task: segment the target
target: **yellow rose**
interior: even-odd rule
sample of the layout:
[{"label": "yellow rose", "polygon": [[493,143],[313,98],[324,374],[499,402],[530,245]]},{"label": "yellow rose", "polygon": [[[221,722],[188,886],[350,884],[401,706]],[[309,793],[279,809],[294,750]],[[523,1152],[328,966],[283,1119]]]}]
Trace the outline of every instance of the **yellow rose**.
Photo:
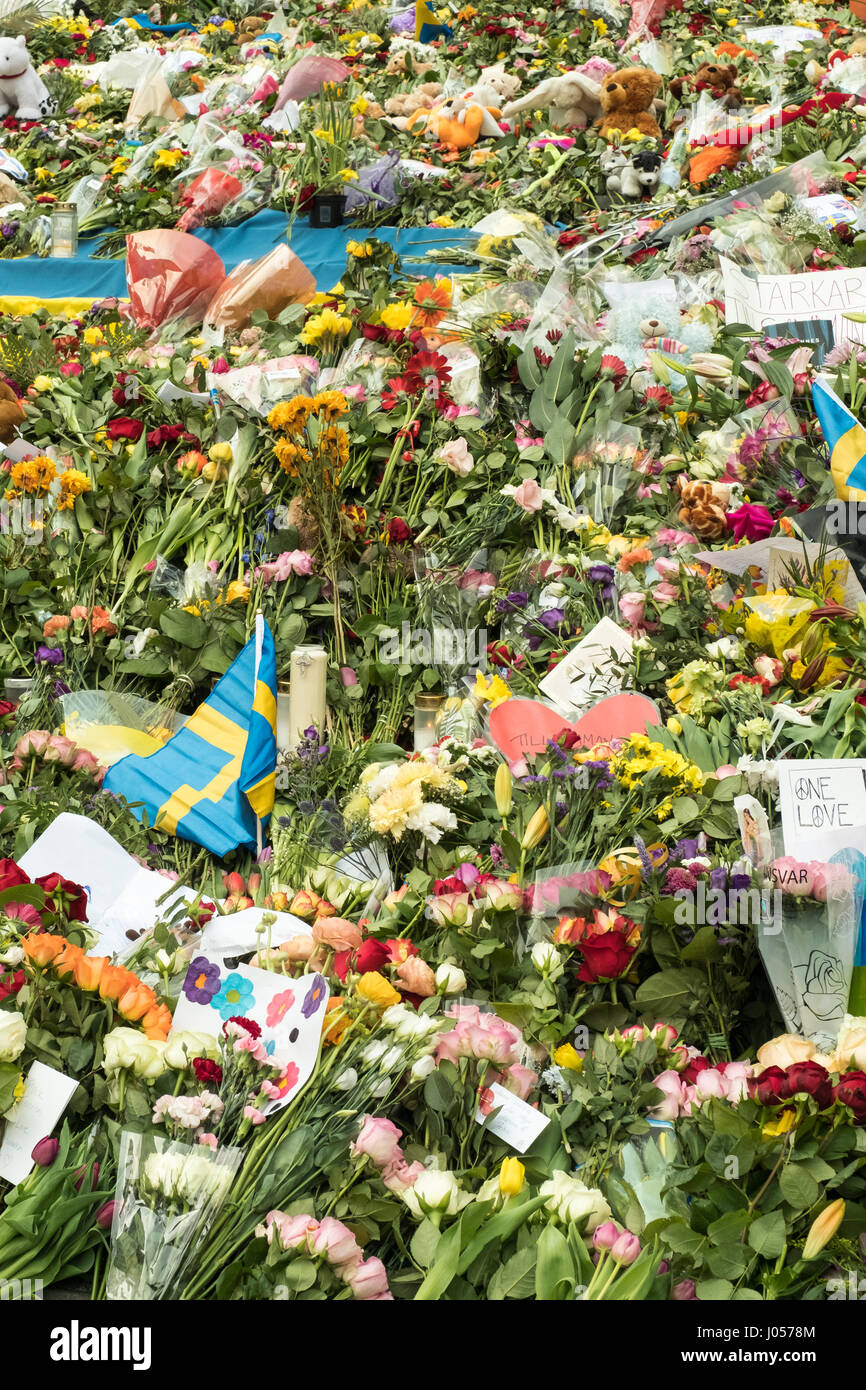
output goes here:
[{"label": "yellow rose", "polygon": [[52,389],[53,383],[52,379],[46,375],[40,374],[34,379],[33,384],[34,389],[38,392],[46,392]]},{"label": "yellow rose", "polygon": [[583,1060],[571,1044],[567,1043],[557,1048],[553,1054],[553,1059],[556,1065],[563,1069],[578,1072],[582,1070]]},{"label": "yellow rose", "polygon": [[866,1019],[846,1017],[837,1038],[835,1051],[832,1061],[832,1070],[841,1072],[845,1070],[866,1068]]},{"label": "yellow rose", "polygon": [[379,972],[365,972],[360,978],[357,985],[357,991],[360,996],[374,1003],[382,1009],[401,1002],[402,997]]}]

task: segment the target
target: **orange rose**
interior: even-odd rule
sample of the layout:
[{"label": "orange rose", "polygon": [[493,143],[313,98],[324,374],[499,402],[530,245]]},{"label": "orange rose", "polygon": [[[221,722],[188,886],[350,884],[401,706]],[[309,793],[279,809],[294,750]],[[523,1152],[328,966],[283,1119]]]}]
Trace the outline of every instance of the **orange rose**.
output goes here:
[{"label": "orange rose", "polygon": [[44,933],[31,933],[22,939],[21,945],[27,957],[33,964],[44,967],[52,963],[67,944],[65,937]]},{"label": "orange rose", "polygon": [[129,1021],[139,1021],[156,1003],[156,998],[152,990],[143,985],[140,981],[136,981],[117,1001],[118,1012]]},{"label": "orange rose", "polygon": [[336,952],[358,949],[362,945],[363,937],[359,928],[350,921],[337,917],[323,919],[318,918],[312,928],[313,941]]},{"label": "orange rose", "polygon": [[168,1037],[172,1024],[172,1015],[170,1009],[164,1004],[157,1004],[148,1010],[141,1020],[142,1027],[149,1040],[165,1041]]},{"label": "orange rose", "polygon": [[89,992],[98,990],[103,972],[109,965],[109,957],[94,957],[83,955],[77,960],[74,970],[75,983],[82,989]]},{"label": "orange rose", "polygon": [[326,918],[336,916],[337,908],[326,900],[320,898],[316,907],[316,918]]},{"label": "orange rose", "polygon": [[396,974],[400,982],[410,993],[424,997],[431,997],[436,994],[436,985],[433,972],[429,965],[418,956],[410,956],[397,967]]},{"label": "orange rose", "polygon": [[104,1000],[117,1001],[126,992],[134,978],[126,968],[108,965],[103,971],[99,983],[99,995]]},{"label": "orange rose", "polygon": [[65,979],[73,976],[78,962],[84,955],[83,949],[68,941],[64,941],[63,949],[57,954],[54,964],[55,971],[59,977]]}]

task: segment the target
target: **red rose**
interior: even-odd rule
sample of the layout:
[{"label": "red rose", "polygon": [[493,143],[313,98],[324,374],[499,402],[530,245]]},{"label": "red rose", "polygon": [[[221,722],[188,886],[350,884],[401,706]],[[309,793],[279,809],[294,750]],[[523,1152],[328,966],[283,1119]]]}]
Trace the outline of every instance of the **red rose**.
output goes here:
[{"label": "red rose", "polygon": [[201,1083],[212,1083],[218,1087],[221,1083],[223,1074],[221,1066],[216,1062],[206,1058],[197,1057],[193,1059],[193,1069],[197,1081]]},{"label": "red rose", "polygon": [[135,442],[140,438],[144,428],[143,423],[130,417],[120,417],[108,422],[106,429],[108,437],[113,440],[126,439]]},{"label": "red rose", "polygon": [[588,940],[583,939],[577,943],[577,949],[583,957],[583,962],[577,975],[578,980],[587,983],[594,983],[600,980],[614,980],[620,978],[628,968],[636,948],[629,945],[624,933],[617,931],[606,931]]},{"label": "red rose", "polygon": [[0,862],[0,890],[25,884],[29,884],[31,880],[28,874],[18,866],[16,862],[9,858],[2,858]]},{"label": "red rose", "polygon": [[776,1106],[789,1099],[790,1095],[787,1073],[778,1066],[770,1066],[763,1071],[754,1083],[754,1097],[762,1104],[766,1106]]},{"label": "red rose", "polygon": [[6,719],[9,716],[18,708],[18,702],[4,700],[0,700],[0,720]]},{"label": "red rose", "polygon": [[866,1123],[866,1074],[862,1071],[854,1071],[844,1074],[835,1088],[835,1099],[846,1106],[853,1114],[855,1121],[858,1125]]},{"label": "red rose", "polygon": [[66,916],[70,921],[87,922],[87,896],[82,886],[71,881],[56,872],[36,878],[35,884],[44,890],[46,897],[46,907],[48,911]]},{"label": "red rose", "polygon": [[810,1060],[801,1062],[792,1064],[786,1068],[789,1092],[792,1098],[803,1092],[815,1100],[819,1109],[826,1109],[833,1101],[833,1090],[827,1070],[820,1064]]},{"label": "red rose", "polygon": [[413,535],[412,531],[405,521],[399,518],[393,518],[388,522],[387,531],[387,537],[390,544],[398,544],[407,542],[411,540]]},{"label": "red rose", "polygon": [[201,931],[214,915],[216,911],[215,904],[207,900],[202,899],[197,908],[188,914],[188,919],[193,929]]},{"label": "red rose", "polygon": [[383,943],[368,937],[357,950],[339,952],[334,956],[333,971],[341,981],[345,981],[350,971],[360,974],[378,971],[389,958],[389,951]]}]

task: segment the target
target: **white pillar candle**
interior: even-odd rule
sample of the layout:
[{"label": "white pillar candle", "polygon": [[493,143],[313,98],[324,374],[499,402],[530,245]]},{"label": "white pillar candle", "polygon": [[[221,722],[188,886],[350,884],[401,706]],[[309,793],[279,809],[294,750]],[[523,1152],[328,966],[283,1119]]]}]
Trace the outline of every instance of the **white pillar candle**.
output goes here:
[{"label": "white pillar candle", "polygon": [[290,681],[280,679],[277,683],[276,712],[276,719],[277,723],[276,738],[278,752],[288,751],[291,745],[290,688]]},{"label": "white pillar candle", "polygon": [[291,656],[290,679],[291,693],[289,738],[293,746],[301,740],[305,729],[314,725],[320,734],[324,733],[326,718],[326,683],[328,659],[326,650],[320,646],[299,646],[294,649]]}]

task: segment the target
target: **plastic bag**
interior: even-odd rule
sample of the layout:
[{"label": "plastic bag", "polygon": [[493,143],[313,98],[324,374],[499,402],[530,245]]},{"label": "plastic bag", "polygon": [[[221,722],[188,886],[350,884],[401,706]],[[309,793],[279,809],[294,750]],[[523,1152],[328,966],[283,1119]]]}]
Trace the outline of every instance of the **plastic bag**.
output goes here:
[{"label": "plastic bag", "polygon": [[345,83],[350,77],[350,71],[341,61],[322,55],[306,55],[287,72],[273,110],[278,111],[291,100],[301,101],[319,92],[326,83],[332,82],[339,85]]},{"label": "plastic bag", "polygon": [[300,258],[293,253],[286,244],[282,244],[260,259],[239,265],[229,274],[208,306],[204,322],[209,325],[228,328],[240,328],[247,325],[254,310],[263,308],[270,319],[275,318],[288,304],[308,302],[316,292],[315,278]]},{"label": "plastic bag", "polygon": [[187,113],[181,103],[172,96],[166,80],[162,58],[154,58],[146,65],[134,90],[124,122],[125,126],[136,125],[151,116],[161,117],[166,121],[185,118]]},{"label": "plastic bag", "polygon": [[199,319],[226,277],[225,266],[215,251],[197,238],[178,230],[157,229],[127,235],[127,288],[135,321],[140,327],[155,328],[185,316]]},{"label": "plastic bag", "polygon": [[106,767],[130,753],[146,756],[162,747],[186,722],[186,717],[139,697],[123,695],[116,691],[83,690],[71,692],[61,697],[64,719],[64,732],[77,746],[90,752]]},{"label": "plastic bag", "polygon": [[243,193],[244,185],[238,178],[224,170],[212,166],[199,175],[183,190],[180,199],[186,209],[176,224],[181,231],[191,231],[203,225],[223,210]]}]

